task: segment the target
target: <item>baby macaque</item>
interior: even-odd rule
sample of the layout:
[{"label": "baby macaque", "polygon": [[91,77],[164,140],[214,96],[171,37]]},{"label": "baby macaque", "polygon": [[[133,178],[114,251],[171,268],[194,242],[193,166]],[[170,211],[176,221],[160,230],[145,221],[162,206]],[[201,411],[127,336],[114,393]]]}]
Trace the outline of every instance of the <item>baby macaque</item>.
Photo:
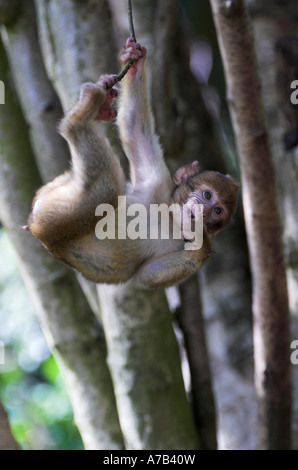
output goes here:
[{"label": "baby macaque", "polygon": [[[82,85],[80,100],[61,122],[59,131],[68,142],[72,158],[72,167],[70,171],[58,177],[37,191],[27,229],[45,245],[49,252],[78,270],[88,278],[101,283],[122,283],[135,275],[142,286],[149,288],[170,286],[187,278],[208,260],[211,254],[211,237],[232,221],[239,187],[230,176],[210,171],[200,172],[197,162],[182,167],[176,172],[173,181],[166,165],[155,129],[153,116],[148,99],[145,69],[146,49],[129,38],[121,55],[121,62],[125,65],[130,58],[136,60],[122,82],[117,123],[123,148],[129,160],[131,181],[127,184],[119,161],[113,153],[107,141],[100,134],[98,127],[101,121],[109,121],[117,117],[117,111],[110,106],[118,93],[113,87],[117,80],[115,75],[102,75],[96,84],[89,83]],[[196,248],[192,239],[186,241],[184,233],[178,240],[172,236],[167,239],[146,237],[132,238],[123,235],[122,211],[129,213],[125,228],[131,223],[132,209],[141,204],[150,212],[150,206],[164,204],[169,206],[174,203],[188,204],[193,218],[197,217],[193,208],[196,204],[203,204],[203,243],[199,249],[185,249],[185,245]],[[107,230],[112,222],[107,216],[109,207],[114,210],[116,229],[122,230],[122,236],[98,236],[99,224],[106,218]],[[125,201],[121,208],[119,200]]]}]

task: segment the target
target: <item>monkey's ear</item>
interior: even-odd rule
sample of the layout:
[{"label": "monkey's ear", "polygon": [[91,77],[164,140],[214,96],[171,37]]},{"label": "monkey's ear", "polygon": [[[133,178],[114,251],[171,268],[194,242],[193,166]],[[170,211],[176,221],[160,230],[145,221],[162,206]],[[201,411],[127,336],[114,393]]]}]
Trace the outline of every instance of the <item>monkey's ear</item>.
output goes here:
[{"label": "monkey's ear", "polygon": [[241,186],[240,185],[240,184],[236,182],[232,176],[228,174],[226,174],[225,177],[230,180],[233,184],[235,188],[235,190],[236,188],[238,192],[239,191]]},{"label": "monkey's ear", "polygon": [[175,173],[173,177],[173,180],[176,185],[178,185],[182,182],[186,181],[189,178],[200,172],[200,167],[198,161],[195,161],[191,163],[183,166],[178,169]]}]

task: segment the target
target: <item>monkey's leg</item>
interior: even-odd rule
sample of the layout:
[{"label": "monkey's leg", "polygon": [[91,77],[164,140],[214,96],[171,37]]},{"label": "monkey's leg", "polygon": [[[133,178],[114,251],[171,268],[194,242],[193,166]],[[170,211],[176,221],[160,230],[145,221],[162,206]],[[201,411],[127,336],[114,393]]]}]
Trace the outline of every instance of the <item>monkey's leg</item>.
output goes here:
[{"label": "monkey's leg", "polygon": [[134,185],[148,184],[148,179],[152,178],[153,181],[162,181],[164,185],[170,179],[170,175],[163,158],[163,154],[155,128],[154,120],[148,99],[147,84],[145,69],[146,49],[142,47],[131,38],[129,38],[126,43],[126,47],[120,57],[123,65],[131,58],[136,59],[129,71],[122,81],[122,85],[118,115],[118,124],[123,147],[130,162],[131,178]]},{"label": "monkey's leg", "polygon": [[210,239],[205,229],[204,234],[204,240],[202,248],[197,250],[183,250],[167,254],[155,259],[147,261],[140,269],[137,276],[140,283],[143,287],[150,288],[168,287],[184,280],[198,270],[210,257],[212,253]]},{"label": "monkey's leg", "polygon": [[72,156],[72,170],[68,173],[59,177],[39,190],[34,201],[29,223],[29,229],[38,238],[55,254],[72,240],[78,239],[94,232],[96,223],[98,220],[95,216],[96,207],[102,203],[107,203],[117,207],[117,196],[124,194],[124,176],[119,161],[113,154],[107,141],[99,135],[97,127],[99,120],[111,120],[117,113],[111,109],[110,105],[116,94],[115,89],[107,91],[103,88],[109,86],[114,79],[109,76],[105,76],[100,79],[99,84],[85,84],[82,88],[80,100],[61,122],[60,131],[69,143]]},{"label": "monkey's leg", "polygon": [[68,142],[70,147],[72,158],[72,168],[75,179],[86,188],[90,188],[90,185],[96,185],[100,202],[111,203],[118,194],[123,194],[124,189],[124,176],[118,159],[114,155],[107,140],[100,135],[100,126],[98,125],[100,121],[109,121],[115,118],[117,114],[116,110],[111,108],[112,100],[117,96],[117,92],[114,88],[106,89],[115,83],[116,79],[115,75],[104,75],[99,80],[97,84],[87,83],[82,85],[80,99],[73,109],[68,113],[62,121],[59,128],[60,133]]}]

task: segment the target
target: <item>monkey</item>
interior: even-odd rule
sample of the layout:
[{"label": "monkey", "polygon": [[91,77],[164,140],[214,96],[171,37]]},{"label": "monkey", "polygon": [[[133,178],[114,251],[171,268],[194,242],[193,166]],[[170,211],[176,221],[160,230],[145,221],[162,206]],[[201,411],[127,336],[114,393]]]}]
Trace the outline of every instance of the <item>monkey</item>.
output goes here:
[{"label": "monkey", "polygon": [[[182,281],[194,273],[209,259],[212,253],[211,238],[233,221],[239,187],[231,176],[211,171],[200,171],[198,161],[179,168],[172,178],[164,159],[162,148],[155,130],[154,117],[149,103],[145,65],[147,49],[129,37],[120,56],[121,64],[125,65],[129,59],[134,59],[133,64],[123,79],[119,96],[118,110],[111,106],[119,93],[114,86],[117,81],[116,75],[102,75],[96,83],[86,83],[81,86],[79,101],[65,116],[59,125],[59,131],[68,143],[71,155],[71,169],[38,190],[33,201],[27,228],[46,248],[51,254],[79,271],[87,278],[99,283],[123,283],[134,276],[143,288],[154,288],[167,287]],[[119,197],[125,196],[126,201],[126,209],[140,203],[148,209],[151,204],[203,204],[203,243],[200,249],[185,249],[185,244],[193,245],[193,239],[187,240],[182,236],[178,239],[147,239],[111,238],[97,239],[96,230],[99,219],[95,209],[102,204],[109,204],[119,216]],[[119,159],[114,154],[107,140],[99,133],[104,121],[111,121],[116,118],[121,143],[130,165],[130,181],[126,181]]]},{"label": "monkey", "polygon": [[180,204],[184,204],[187,200],[191,198],[190,193],[195,197],[196,202],[204,206],[203,220],[208,232],[209,236],[213,236],[217,234],[227,226],[234,222],[233,215],[236,210],[237,195],[240,187],[229,174],[223,175],[221,173],[212,171],[200,171],[199,163],[195,161],[190,164],[185,165],[179,168],[174,175],[173,179],[179,194],[178,198],[174,192],[173,198]]}]

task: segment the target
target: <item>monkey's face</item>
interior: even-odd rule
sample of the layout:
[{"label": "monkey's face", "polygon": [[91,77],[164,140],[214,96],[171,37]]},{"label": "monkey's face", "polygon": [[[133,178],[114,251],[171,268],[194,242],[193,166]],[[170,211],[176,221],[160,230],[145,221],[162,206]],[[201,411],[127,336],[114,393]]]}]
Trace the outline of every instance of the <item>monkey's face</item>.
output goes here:
[{"label": "monkey's face", "polygon": [[209,235],[213,236],[225,227],[233,222],[233,216],[236,210],[237,196],[239,190],[239,186],[230,175],[222,175],[221,173],[210,171],[204,171],[190,177],[179,185],[174,192],[174,200],[182,204],[186,204],[190,206],[192,217],[195,217],[194,204],[203,204],[203,217],[204,223],[208,231]]}]

